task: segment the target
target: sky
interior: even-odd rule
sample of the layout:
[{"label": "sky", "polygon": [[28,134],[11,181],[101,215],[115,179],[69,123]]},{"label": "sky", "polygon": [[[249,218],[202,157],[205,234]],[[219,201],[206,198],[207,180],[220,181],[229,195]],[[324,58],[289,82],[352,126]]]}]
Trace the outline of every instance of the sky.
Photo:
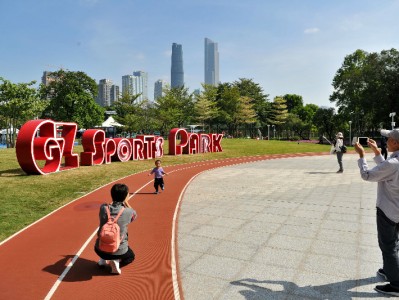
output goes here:
[{"label": "sky", "polygon": [[270,100],[277,96],[288,94],[302,95],[305,105],[310,103],[325,107],[335,107],[328,99],[333,90],[332,83],[335,74],[342,64],[345,57],[360,49],[370,53],[394,48],[399,50],[399,0],[245,0],[91,0],[20,0],[14,1],[0,0],[0,76],[15,83],[35,81],[40,82],[43,71],[55,71],[61,68],[72,71],[83,71],[97,82],[101,79],[110,79],[121,87],[122,76],[141,70],[148,73],[149,99],[153,99],[153,83],[160,78],[170,83],[171,51],[173,42],[183,46],[184,75],[185,85],[191,91],[200,88],[204,80],[204,38],[209,38],[219,45],[220,82],[233,82],[242,78],[251,79],[261,87]]}]

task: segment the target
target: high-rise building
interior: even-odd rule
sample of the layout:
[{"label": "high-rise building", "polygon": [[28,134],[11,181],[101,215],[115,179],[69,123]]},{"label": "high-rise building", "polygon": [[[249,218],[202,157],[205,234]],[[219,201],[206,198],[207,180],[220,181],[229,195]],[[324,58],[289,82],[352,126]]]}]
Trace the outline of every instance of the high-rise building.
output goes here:
[{"label": "high-rise building", "polygon": [[219,59],[218,44],[207,38],[205,38],[205,48],[204,73],[205,81],[204,79],[205,84],[207,84],[215,86],[219,84]]},{"label": "high-rise building", "polygon": [[111,105],[116,101],[118,101],[120,97],[119,86],[115,85],[112,85],[111,88],[111,96],[110,94],[111,100]]},{"label": "high-rise building", "polygon": [[122,76],[122,93],[123,95],[129,93],[131,95],[133,95],[133,75],[126,75]]},{"label": "high-rise building", "polygon": [[135,71],[134,70],[133,75],[128,75],[122,76],[122,92],[123,94],[128,93],[131,95],[141,95],[135,100],[139,101],[146,100],[148,99],[148,75],[146,72],[140,71]]},{"label": "high-rise building", "polygon": [[99,105],[104,107],[106,106],[110,106],[112,105],[111,96],[111,90],[113,85],[112,80],[106,79],[101,79],[100,81],[99,79],[98,90],[98,95],[96,101]]},{"label": "high-rise building", "polygon": [[132,75],[136,77],[136,94],[141,94],[138,99],[140,101],[144,100],[148,100],[148,76],[147,72],[141,71],[134,71]]},{"label": "high-rise building", "polygon": [[183,56],[182,45],[173,42],[172,47],[171,68],[171,88],[181,87],[184,86],[184,81],[183,60]]},{"label": "high-rise building", "polygon": [[164,94],[164,92],[163,91],[166,86],[166,81],[159,79],[154,84],[154,100],[155,102],[158,98],[163,96]]},{"label": "high-rise building", "polygon": [[55,81],[55,79],[52,75],[52,72],[48,71],[44,71],[42,77],[42,84],[44,84],[46,86],[50,84],[50,82]]}]

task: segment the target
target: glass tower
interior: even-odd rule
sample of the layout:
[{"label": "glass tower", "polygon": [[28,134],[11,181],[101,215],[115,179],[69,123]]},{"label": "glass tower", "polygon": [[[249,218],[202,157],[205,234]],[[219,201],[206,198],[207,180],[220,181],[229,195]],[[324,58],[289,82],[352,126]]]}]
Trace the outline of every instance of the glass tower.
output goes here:
[{"label": "glass tower", "polygon": [[205,47],[204,80],[205,84],[207,84],[215,86],[219,84],[219,59],[218,44],[207,38],[205,38]]},{"label": "glass tower", "polygon": [[184,86],[184,81],[183,60],[183,56],[182,45],[173,42],[172,47],[171,69],[171,88],[181,87]]}]

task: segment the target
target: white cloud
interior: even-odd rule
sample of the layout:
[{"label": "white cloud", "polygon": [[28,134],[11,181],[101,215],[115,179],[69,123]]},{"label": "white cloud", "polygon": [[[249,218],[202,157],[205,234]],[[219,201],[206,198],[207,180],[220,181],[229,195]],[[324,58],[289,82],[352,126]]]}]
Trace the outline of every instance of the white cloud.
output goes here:
[{"label": "white cloud", "polygon": [[315,27],[313,28],[308,28],[304,30],[304,33],[307,34],[315,34],[319,32],[320,30],[320,29]]}]

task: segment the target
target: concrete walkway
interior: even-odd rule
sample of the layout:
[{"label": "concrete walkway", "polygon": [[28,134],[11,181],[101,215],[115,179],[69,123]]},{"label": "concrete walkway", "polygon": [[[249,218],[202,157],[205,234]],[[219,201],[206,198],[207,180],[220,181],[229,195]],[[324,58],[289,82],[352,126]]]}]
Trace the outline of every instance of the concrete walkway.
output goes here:
[{"label": "concrete walkway", "polygon": [[[185,300],[238,299],[386,299],[372,289],[382,279],[376,275],[377,269],[382,266],[382,262],[376,234],[375,210],[376,184],[365,182],[360,178],[357,162],[357,155],[347,153],[344,157],[344,174],[336,174],[338,166],[335,156],[314,156],[269,160],[215,169],[201,174],[191,182],[183,198],[178,226],[178,240],[179,262]],[[373,166],[372,154],[368,154],[367,158]]]}]

